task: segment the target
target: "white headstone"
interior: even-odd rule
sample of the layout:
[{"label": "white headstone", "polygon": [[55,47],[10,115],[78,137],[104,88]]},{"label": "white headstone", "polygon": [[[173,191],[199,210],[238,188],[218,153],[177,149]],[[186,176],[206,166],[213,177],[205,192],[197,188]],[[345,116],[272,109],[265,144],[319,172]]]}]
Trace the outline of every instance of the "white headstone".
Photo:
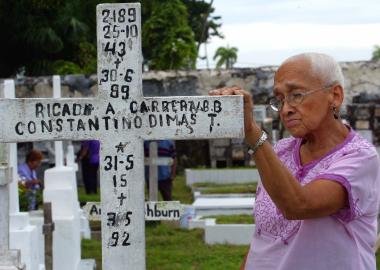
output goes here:
[{"label": "white headstone", "polygon": [[67,147],[66,160],[66,165],[74,168],[76,172],[78,169],[78,165],[75,161],[75,156],[74,147],[71,142],[70,142]]},{"label": "white headstone", "polygon": [[202,139],[240,137],[244,137],[243,120],[243,96],[205,97],[152,97],[146,98],[142,96],[141,29],[140,4],[102,4],[97,6],[98,66],[98,96],[94,99],[10,99],[0,100],[0,117],[3,127],[0,131],[0,142],[55,140],[81,140],[96,139],[101,141],[100,162],[102,225],[102,249],[103,269],[145,269],[144,165],[143,140],[176,139]]},{"label": "white headstone", "polygon": [[[63,165],[63,145],[62,141],[56,141],[54,142],[55,146],[55,166],[58,167],[62,167]],[[53,78],[53,98],[61,98],[61,84],[60,77],[56,75],[54,75]]]},{"label": "white headstone", "polygon": [[[29,213],[19,211],[18,174],[17,147],[17,143],[9,143],[9,165],[12,171],[12,181],[9,185],[10,195],[10,231],[9,229],[10,237],[10,248],[20,250],[21,260],[27,269],[38,269],[40,264],[39,252],[35,247],[38,243],[38,231],[36,227],[30,224]],[[4,80],[4,98],[15,98],[15,85],[13,80]]]},{"label": "white headstone", "polygon": [[[76,169],[72,166],[64,166],[63,161],[63,146],[62,141],[55,141],[55,161],[56,166],[45,171],[44,202],[51,202],[52,206],[52,214],[55,225],[55,229],[53,233],[53,269],[58,270],[72,269],[74,270],[79,269],[81,260],[81,248],[80,244],[82,229],[84,227],[88,227],[88,220],[82,217],[82,211],[79,206],[78,197],[76,175]],[[61,94],[60,76],[53,76],[53,80],[54,98],[59,98]],[[61,255],[66,253],[66,257]]]},{"label": "white headstone", "polygon": [[[10,184],[10,214],[16,213],[19,212],[19,207],[18,184],[17,161],[17,144],[15,143],[10,143],[9,146],[10,147],[9,151],[9,163],[12,168],[12,172],[13,180]],[[14,99],[15,97],[15,87],[14,80],[5,80],[4,83],[4,98],[9,98]]]},{"label": "white headstone", "polygon": [[[152,201],[158,201],[158,168],[152,164],[152,165],[149,166],[149,200]],[[158,158],[158,154],[157,153],[158,147],[156,142],[150,142],[149,147],[149,161],[153,162],[153,160]]]},{"label": "white headstone", "polygon": [[24,265],[21,265],[20,254],[19,250],[10,250],[9,237],[10,239],[9,226],[9,184],[12,178],[12,169],[8,166],[9,152],[9,145],[0,142],[0,269],[11,270],[24,269]]}]

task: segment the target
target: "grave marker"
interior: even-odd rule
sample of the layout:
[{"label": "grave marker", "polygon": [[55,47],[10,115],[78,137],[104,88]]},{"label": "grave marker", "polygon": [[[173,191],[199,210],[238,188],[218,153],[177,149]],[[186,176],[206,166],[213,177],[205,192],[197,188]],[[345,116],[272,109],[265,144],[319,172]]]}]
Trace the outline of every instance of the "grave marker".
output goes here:
[{"label": "grave marker", "polygon": [[[55,167],[62,167],[63,165],[63,142],[61,141],[56,141],[54,142],[55,148],[54,147],[55,151],[54,153],[55,155]],[[61,83],[60,78],[58,75],[54,75],[53,78],[53,98],[58,99],[56,98],[61,98]]]},{"label": "grave marker", "polygon": [[158,201],[158,167],[156,166],[169,166],[173,164],[173,159],[169,157],[159,157],[158,154],[158,143],[153,141],[149,143],[149,158],[145,158],[144,162],[146,166],[149,166],[149,200],[152,201]]},{"label": "grave marker", "polygon": [[[168,220],[179,220],[184,213],[184,206],[178,201],[155,201],[153,202],[145,202],[145,220],[149,221]],[[87,216],[88,220],[101,220],[101,207],[99,202],[87,202],[83,209]]]},{"label": "grave marker", "polygon": [[[10,219],[10,242],[9,244],[11,249],[16,249],[20,251],[21,261],[24,264],[26,269],[36,269],[41,266],[39,253],[35,246],[39,244],[38,237],[38,227],[31,225],[28,212],[19,212],[19,192],[18,185],[19,177],[17,169],[18,168],[17,155],[17,143],[9,143],[8,164],[12,171],[12,180],[9,186],[9,193],[10,207],[9,211]],[[4,80],[3,96],[6,98],[15,98],[15,85],[14,80]]]},{"label": "grave marker", "polygon": [[98,97],[91,99],[86,98],[74,99],[63,98],[57,99],[0,99],[0,118],[2,125],[0,132],[0,142],[12,142],[52,140],[83,140],[96,139],[101,141],[100,162],[102,225],[102,247],[103,269],[145,269],[145,254],[144,165],[143,140],[176,139],[198,139],[243,137],[243,96],[217,97],[154,97],[146,98],[142,96],[140,4],[102,4],[97,6],[98,66]]},{"label": "grave marker", "polygon": [[43,235],[44,233],[45,261],[45,269],[48,270],[53,270],[53,239],[54,223],[52,219],[52,210],[51,203],[49,202],[45,202],[44,205],[44,223],[42,229]]},{"label": "grave marker", "polygon": [[24,269],[24,265],[21,265],[20,258],[20,254],[19,250],[9,250],[9,193],[9,185],[11,181],[12,177],[12,169],[8,165],[9,145],[0,142],[0,207],[1,205],[0,214],[0,269],[11,270]]}]

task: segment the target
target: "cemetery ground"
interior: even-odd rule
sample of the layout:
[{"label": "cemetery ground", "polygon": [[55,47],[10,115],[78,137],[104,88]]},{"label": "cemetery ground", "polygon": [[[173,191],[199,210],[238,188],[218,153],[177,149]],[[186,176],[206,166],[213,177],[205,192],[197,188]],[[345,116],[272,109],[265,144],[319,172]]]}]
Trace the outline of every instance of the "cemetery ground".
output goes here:
[{"label": "cemetery ground", "polygon": [[[147,269],[155,270],[202,269],[238,269],[239,266],[249,247],[245,245],[240,246],[234,245],[207,245],[204,241],[203,237],[204,231],[201,229],[194,229],[190,230],[181,228],[174,222],[146,222],[146,239]],[[190,204],[194,201],[191,189],[187,186],[183,175],[178,175],[173,186],[173,199],[181,201],[184,204]],[[82,240],[82,258],[96,258],[97,270],[101,269],[101,240],[94,238],[90,240]],[[211,218],[216,218],[218,223],[249,223],[250,217],[245,215],[237,215],[236,217],[230,216],[214,216]],[[87,201],[95,201],[100,199],[100,195],[86,195],[83,189],[79,187],[79,199],[82,205]],[[100,229],[100,222],[91,222],[92,229]],[[228,188],[233,192],[233,186]],[[213,185],[207,185],[208,187]]]},{"label": "cemetery ground", "polygon": [[253,183],[239,184],[226,184],[222,185],[213,183],[195,183],[191,186],[193,187],[193,191],[197,190],[202,192],[202,194],[219,194],[240,193],[255,193],[256,189],[257,183],[251,182]]},{"label": "cemetery ground", "polygon": [[[249,247],[245,245],[209,245],[205,243],[203,237],[204,231],[201,229],[193,229],[191,230],[180,228],[172,222],[146,222],[146,239],[147,269],[152,270],[202,270],[225,269],[237,269],[246,253]],[[254,184],[242,185],[217,185],[206,183],[198,183],[193,185],[193,188],[207,188],[201,192],[215,193],[213,189],[227,193],[244,192],[249,193],[256,188]],[[82,240],[82,258],[96,258],[97,270],[102,269],[101,264],[101,240],[94,238],[90,240]],[[178,175],[174,183],[173,198],[185,204],[189,204],[193,202],[192,190],[187,186],[183,175]],[[234,216],[208,216],[203,218],[215,218],[218,224],[229,224],[233,223],[244,224],[249,224],[253,222],[252,218],[247,215],[238,215]],[[83,188],[79,188],[79,199],[82,205],[88,201],[100,201],[100,195],[86,195]],[[100,222],[93,221],[91,225],[93,229],[100,229]],[[380,270],[380,252],[376,253],[378,269]]]}]

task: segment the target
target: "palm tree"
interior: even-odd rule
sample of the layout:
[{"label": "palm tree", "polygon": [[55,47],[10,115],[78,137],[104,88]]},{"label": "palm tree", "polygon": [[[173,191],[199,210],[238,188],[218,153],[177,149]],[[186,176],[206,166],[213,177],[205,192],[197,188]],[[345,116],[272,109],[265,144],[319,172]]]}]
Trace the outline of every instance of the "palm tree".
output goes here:
[{"label": "palm tree", "polygon": [[213,60],[216,60],[218,58],[216,65],[216,68],[219,68],[224,65],[226,69],[231,69],[236,62],[237,60],[237,55],[238,49],[235,47],[229,47],[227,44],[227,47],[220,47],[217,49],[213,58]]},{"label": "palm tree", "polygon": [[375,45],[374,48],[374,50],[372,54],[372,60],[377,61],[375,60],[380,60],[380,47],[379,45]]}]

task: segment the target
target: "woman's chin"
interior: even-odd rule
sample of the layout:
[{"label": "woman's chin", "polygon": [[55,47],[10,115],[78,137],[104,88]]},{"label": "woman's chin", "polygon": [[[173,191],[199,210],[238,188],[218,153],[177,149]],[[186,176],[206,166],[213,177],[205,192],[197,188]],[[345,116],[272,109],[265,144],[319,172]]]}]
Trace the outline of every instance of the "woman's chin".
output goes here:
[{"label": "woman's chin", "polygon": [[287,128],[287,130],[291,136],[296,138],[300,138],[304,137],[305,134],[304,133],[302,130],[296,127],[290,127],[292,128]]}]

